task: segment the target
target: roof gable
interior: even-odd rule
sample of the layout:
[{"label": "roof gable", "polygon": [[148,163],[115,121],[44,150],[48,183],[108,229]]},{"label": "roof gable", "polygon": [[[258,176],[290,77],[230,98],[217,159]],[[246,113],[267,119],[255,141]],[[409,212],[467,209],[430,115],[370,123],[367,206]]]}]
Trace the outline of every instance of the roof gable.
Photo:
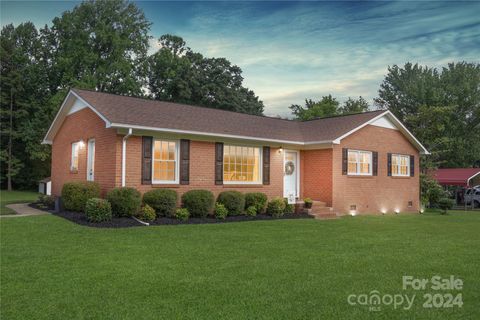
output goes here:
[{"label": "roof gable", "polygon": [[[272,142],[296,145],[306,145],[333,144],[340,143],[341,139],[366,125],[375,122],[377,125],[389,121],[399,128],[399,122],[389,111],[381,110],[349,115],[318,119],[303,122],[263,116],[258,116],[223,110],[117,95],[85,90],[72,89],[65,99],[45,138],[43,143],[51,143],[62,122],[67,115],[87,107],[93,110],[99,117],[105,121],[106,127],[119,128],[127,128],[175,133],[243,139]],[[415,138],[403,127],[402,131],[407,137],[419,150],[427,152]],[[383,117],[389,117],[385,121],[379,120]]]}]

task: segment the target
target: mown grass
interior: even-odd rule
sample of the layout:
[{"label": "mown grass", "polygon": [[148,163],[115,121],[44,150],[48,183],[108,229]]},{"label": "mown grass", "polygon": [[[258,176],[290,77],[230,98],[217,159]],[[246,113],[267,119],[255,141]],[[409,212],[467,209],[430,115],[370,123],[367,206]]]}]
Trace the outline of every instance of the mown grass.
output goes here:
[{"label": "mown grass", "polygon": [[32,202],[38,199],[38,193],[29,191],[12,191],[0,190],[0,215],[15,214],[14,211],[6,207],[7,204],[17,203]]},{"label": "mown grass", "polygon": [[[121,229],[98,229],[80,226],[54,216],[40,216],[1,220],[1,319],[8,319],[256,319],[478,319],[480,315],[480,213],[452,212],[445,216],[434,213],[418,215],[357,216],[328,221],[308,220],[261,221],[223,224],[140,227]],[[430,278],[435,275],[446,277],[453,275],[464,281],[462,292],[463,308],[422,308],[424,293],[436,293],[431,290],[423,291],[402,290],[402,278],[405,274],[420,278]],[[376,289],[382,294],[416,294],[416,300],[411,310],[395,309],[391,306],[383,306],[379,312],[368,311],[368,307],[348,305],[347,298],[350,294],[369,293]]]}]

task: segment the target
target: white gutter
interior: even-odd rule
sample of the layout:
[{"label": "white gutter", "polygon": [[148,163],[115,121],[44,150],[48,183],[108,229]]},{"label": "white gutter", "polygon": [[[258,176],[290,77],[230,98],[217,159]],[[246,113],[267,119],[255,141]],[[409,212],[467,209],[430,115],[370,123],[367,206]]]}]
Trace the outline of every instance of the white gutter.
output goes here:
[{"label": "white gutter", "polygon": [[126,152],[127,140],[132,134],[132,128],[129,128],[128,130],[128,134],[127,134],[123,137],[122,150],[122,187],[125,187],[126,181]]}]

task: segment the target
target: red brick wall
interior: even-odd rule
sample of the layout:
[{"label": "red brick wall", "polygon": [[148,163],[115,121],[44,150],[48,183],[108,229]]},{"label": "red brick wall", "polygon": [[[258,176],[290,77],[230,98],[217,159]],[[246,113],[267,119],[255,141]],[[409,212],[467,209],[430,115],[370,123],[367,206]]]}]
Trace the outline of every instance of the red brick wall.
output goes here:
[{"label": "red brick wall", "polygon": [[241,185],[215,185],[214,180],[215,175],[214,170],[215,143],[211,142],[191,141],[190,148],[190,181],[189,185],[141,185],[141,178],[142,138],[138,136],[131,136],[127,142],[127,151],[126,186],[135,187],[143,193],[154,188],[162,187],[175,189],[178,193],[180,198],[183,193],[189,190],[196,189],[207,189],[212,191],[216,195],[222,191],[231,190],[238,190],[242,192],[262,192],[266,193],[268,197],[283,196],[283,154],[277,149],[271,148],[271,154],[270,185],[258,185],[253,186]]},{"label": "red brick wall", "polygon": [[[115,129],[105,128],[105,122],[98,117],[94,112],[87,108],[67,116],[60,129],[53,140],[52,149],[52,168],[51,172],[52,184],[52,194],[56,196],[60,196],[63,183],[71,181],[86,181],[87,151],[87,141],[93,137],[95,140],[95,181],[99,183],[103,192],[115,186],[115,173],[118,161],[115,162],[117,149],[115,142],[118,138]],[[71,143],[84,140],[84,146],[79,151],[79,155],[78,172],[74,173],[70,171],[71,159]]]},{"label": "red brick wall", "polygon": [[332,161],[333,154],[332,149],[322,149],[318,150],[305,150],[301,151],[301,174],[300,178],[301,184],[301,194],[302,198],[308,197],[313,199],[326,202],[328,207],[332,205]]},{"label": "red brick wall", "polygon": [[[419,208],[419,153],[399,131],[375,126],[368,125],[355,133],[342,140],[340,145],[336,145],[333,149],[333,207],[337,212],[348,213],[351,205],[355,203],[358,213],[380,213],[384,210],[391,214],[394,210],[418,212]],[[348,148],[373,151],[378,151],[378,176],[359,177],[342,175],[342,148]],[[395,153],[415,155],[415,177],[387,177],[387,153]],[[409,208],[408,201],[413,201],[413,206]]]}]

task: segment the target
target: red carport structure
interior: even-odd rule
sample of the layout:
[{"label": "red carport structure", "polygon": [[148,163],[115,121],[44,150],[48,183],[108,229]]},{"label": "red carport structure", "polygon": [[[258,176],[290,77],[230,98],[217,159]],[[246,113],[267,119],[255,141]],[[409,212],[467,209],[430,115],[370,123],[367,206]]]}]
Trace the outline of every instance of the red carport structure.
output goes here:
[{"label": "red carport structure", "polygon": [[[472,187],[480,185],[480,168],[446,168],[444,169],[438,169],[432,172],[433,179],[434,177],[440,185],[444,186],[445,190],[449,189],[451,190],[450,186],[456,187],[454,192],[455,196],[456,204],[459,205],[463,204],[464,208],[467,209],[467,204],[464,197],[469,197],[469,194],[473,193]],[[474,207],[474,202],[471,200],[472,208]]]},{"label": "red carport structure", "polygon": [[480,184],[480,168],[447,168],[443,169],[438,169],[433,172],[433,177],[437,180],[439,184],[446,186],[453,186],[472,187],[476,185]]}]

